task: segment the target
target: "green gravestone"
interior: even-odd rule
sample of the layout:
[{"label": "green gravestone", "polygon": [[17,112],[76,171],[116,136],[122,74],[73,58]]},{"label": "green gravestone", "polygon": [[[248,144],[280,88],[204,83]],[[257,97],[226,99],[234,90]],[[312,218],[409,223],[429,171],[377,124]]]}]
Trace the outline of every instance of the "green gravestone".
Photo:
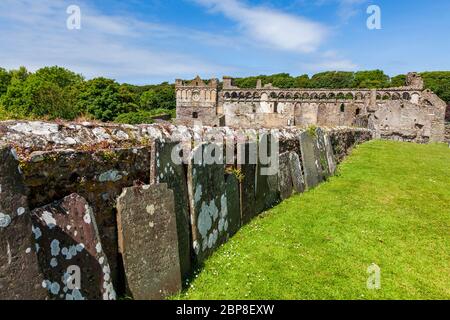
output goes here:
[{"label": "green gravestone", "polygon": [[301,193],[305,191],[305,183],[303,175],[299,155],[295,152],[290,152],[289,155],[289,163],[292,180],[294,188],[295,193]]},{"label": "green gravestone", "polygon": [[256,208],[256,193],[257,153],[257,142],[246,142],[244,143],[238,144],[238,162],[237,166],[243,176],[240,188],[241,210],[241,214],[242,224],[245,224],[249,222],[257,215]]},{"label": "green gravestone", "polygon": [[282,200],[289,198],[293,192],[293,184],[291,172],[290,161],[290,152],[286,152],[279,155],[279,165],[278,178],[280,195]]},{"label": "green gravestone", "polygon": [[226,176],[226,190],[227,206],[229,226],[228,229],[228,233],[230,237],[237,233],[241,226],[240,198],[240,184],[238,178],[234,174],[230,174]]},{"label": "green gravestone", "polygon": [[322,177],[319,171],[319,161],[318,156],[319,152],[317,146],[317,141],[315,137],[309,132],[304,131],[300,135],[300,144],[304,174],[306,185],[308,189],[314,188],[316,186],[322,181]]},{"label": "green gravestone", "polygon": [[182,160],[181,144],[177,142],[167,142],[157,139],[154,144],[155,152],[153,153],[155,157],[155,177],[157,183],[166,183],[169,189],[173,190],[175,202],[176,223],[179,242],[180,267],[183,280],[187,279],[191,273],[191,250],[189,205],[188,190],[185,169]]},{"label": "green gravestone", "polygon": [[[227,207],[227,203],[225,183],[225,166],[223,162],[223,150],[221,145],[210,143],[204,143],[193,150],[188,169],[188,186],[191,215],[193,248],[196,256],[197,263],[201,264],[206,258],[210,256],[215,249],[227,240],[229,236],[228,232],[230,224]],[[218,163],[211,161],[211,154],[217,157]]]}]

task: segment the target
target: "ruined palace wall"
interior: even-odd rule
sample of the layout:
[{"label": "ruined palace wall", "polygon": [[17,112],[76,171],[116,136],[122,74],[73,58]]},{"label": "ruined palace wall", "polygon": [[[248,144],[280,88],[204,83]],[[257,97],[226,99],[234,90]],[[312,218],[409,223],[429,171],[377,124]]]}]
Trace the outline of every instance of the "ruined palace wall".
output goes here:
[{"label": "ruined palace wall", "polygon": [[[162,188],[157,189],[168,197],[165,201],[174,201],[174,215],[178,237],[176,246],[167,246],[157,240],[166,238],[156,233],[156,238],[147,239],[145,234],[135,233],[135,242],[155,241],[155,248],[178,247],[179,278],[185,279],[197,263],[201,263],[245,223],[292,194],[311,188],[333,174],[337,162],[341,161],[355,145],[372,138],[372,131],[346,128],[308,132],[295,128],[234,130],[230,128],[188,127],[165,124],[131,126],[127,125],[80,123],[56,123],[17,121],[0,122],[0,143],[14,149],[5,153],[16,155],[17,161],[12,158],[7,168],[16,167],[23,180],[25,203],[20,205],[27,209],[23,212],[5,198],[6,193],[0,193],[2,215],[0,254],[6,253],[7,243],[14,249],[16,245],[7,230],[9,224],[6,215],[12,218],[11,226],[21,223],[13,212],[28,215],[28,209],[54,232],[52,219],[60,215],[61,221],[70,220],[82,208],[86,225],[76,225],[77,232],[98,242],[92,248],[106,254],[108,266],[103,257],[88,257],[91,272],[100,272],[87,281],[94,281],[101,276],[106,282],[112,275],[114,288],[123,295],[137,274],[128,274],[124,266],[124,258],[128,266],[137,264],[129,260],[146,254],[145,250],[128,256],[121,255],[128,250],[135,250],[125,246],[125,251],[119,252],[116,200],[122,194],[123,203],[128,203],[122,189],[133,186],[130,196],[140,199],[142,186],[150,184],[145,191],[164,183],[173,193],[173,198]],[[58,239],[46,239],[48,233],[38,231],[35,224],[32,231],[26,222],[21,230],[39,242],[39,269],[43,273],[45,289],[51,299],[58,299],[65,295],[60,287],[48,282],[48,272],[55,273],[53,258],[60,258],[61,253],[48,243],[70,241],[73,245],[61,260],[76,264],[80,257],[76,250],[82,251],[85,244],[73,236],[73,231],[58,225]],[[231,164],[195,165],[192,156],[200,149],[219,144],[220,137],[228,137],[226,145],[231,148]],[[262,174],[267,165],[259,155],[262,148],[269,148],[259,140],[264,134],[278,139],[279,147],[276,157],[279,164],[278,170],[268,175]],[[187,147],[197,146],[189,152],[184,153],[186,163],[175,163],[171,157],[173,149],[180,142]],[[42,296],[31,291],[43,289],[40,282],[30,291],[24,293],[19,280],[11,290],[18,292],[17,296],[28,297]],[[237,163],[240,149],[245,155],[256,154],[256,162]],[[93,218],[100,238],[96,240],[95,233],[83,234]],[[25,254],[38,254],[31,239]],[[148,203],[142,207],[151,212],[159,203]],[[97,296],[98,292],[86,292],[83,285],[82,296]],[[41,265],[51,260],[41,259],[43,255],[53,259],[50,265]],[[92,216],[86,217],[87,206],[92,207]],[[12,274],[6,274],[0,281],[11,279]],[[161,263],[166,260],[153,261],[150,257],[147,263]],[[150,232],[162,232],[157,225]],[[164,271],[165,267],[156,265],[156,269]],[[0,262],[8,267],[8,259]],[[110,288],[106,297],[113,297]],[[8,190],[9,186],[3,185],[1,190]],[[4,176],[10,171],[0,170]],[[65,212],[60,205],[70,208]],[[102,289],[102,285],[89,287]]]},{"label": "ruined palace wall", "polygon": [[371,129],[376,131],[378,137],[397,140],[418,142],[439,141],[444,141],[445,129],[445,102],[430,91],[410,86],[409,87],[374,90],[311,90],[270,88],[266,89],[250,90],[236,88],[224,89],[221,93],[220,103],[225,115],[227,126],[249,128],[263,126],[267,127],[292,126],[306,127],[311,125],[328,127],[369,125]]}]

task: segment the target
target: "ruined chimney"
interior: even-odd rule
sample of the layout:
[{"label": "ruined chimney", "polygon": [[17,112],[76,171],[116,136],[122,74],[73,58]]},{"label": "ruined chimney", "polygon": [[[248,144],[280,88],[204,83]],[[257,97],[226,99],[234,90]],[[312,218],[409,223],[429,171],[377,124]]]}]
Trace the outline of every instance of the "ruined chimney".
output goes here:
[{"label": "ruined chimney", "polygon": [[257,80],[256,89],[261,89],[262,87],[262,80],[260,79]]},{"label": "ruined chimney", "polygon": [[232,88],[232,78],[230,77],[223,77],[223,87],[224,89],[228,89]]}]

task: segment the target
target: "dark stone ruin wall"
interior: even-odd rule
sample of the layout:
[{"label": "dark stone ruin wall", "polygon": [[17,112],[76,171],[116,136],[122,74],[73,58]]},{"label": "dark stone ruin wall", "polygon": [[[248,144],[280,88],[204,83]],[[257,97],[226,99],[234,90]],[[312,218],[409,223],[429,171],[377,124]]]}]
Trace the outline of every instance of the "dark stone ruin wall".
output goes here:
[{"label": "dark stone ruin wall", "polygon": [[[234,130],[228,128],[188,127],[163,124],[133,126],[108,124],[23,122],[0,122],[1,161],[0,171],[0,299],[115,299],[117,295],[128,295],[138,298],[160,298],[172,294],[213,251],[238,231],[243,224],[292,195],[314,187],[334,173],[336,166],[356,144],[372,139],[372,132],[365,129],[343,128],[332,130],[318,130],[301,131],[295,128],[278,129]],[[194,154],[212,151],[222,139],[230,151],[224,164],[198,165],[191,160]],[[259,149],[268,149],[269,154],[276,152],[259,140],[263,135],[278,141],[278,171],[264,173],[270,165],[259,155]],[[81,271],[81,288],[70,286],[72,279],[67,270],[75,264]],[[171,154],[176,145],[195,149],[183,153],[184,163],[174,163]],[[253,154],[255,162],[238,164],[239,156]]]}]

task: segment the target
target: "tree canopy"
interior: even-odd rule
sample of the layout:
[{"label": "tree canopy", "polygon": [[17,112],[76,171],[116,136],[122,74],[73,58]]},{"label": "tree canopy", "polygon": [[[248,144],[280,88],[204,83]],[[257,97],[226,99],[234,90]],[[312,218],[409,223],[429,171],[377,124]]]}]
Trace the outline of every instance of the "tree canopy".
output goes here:
[{"label": "tree canopy", "polygon": [[[19,118],[46,119],[61,119],[72,120],[79,117],[104,121],[114,121],[126,123],[139,123],[150,122],[156,116],[167,114],[174,116],[176,105],[175,85],[166,82],[156,85],[146,85],[140,86],[128,84],[120,84],[115,80],[102,77],[89,80],[85,80],[83,76],[61,67],[53,66],[40,69],[33,73],[28,71],[24,66],[14,70],[7,70],[0,67],[0,119]],[[370,70],[368,71],[350,72],[334,71],[317,73],[311,77],[306,74],[298,76],[292,76],[287,73],[255,76],[235,79],[235,85],[244,88],[255,88],[259,78],[264,86],[270,83],[279,88],[374,88],[397,87],[405,85],[406,75],[398,75],[391,78],[380,70]],[[425,72],[421,74],[424,80],[426,87],[432,90],[450,105],[450,72],[446,71],[438,72]]]}]

